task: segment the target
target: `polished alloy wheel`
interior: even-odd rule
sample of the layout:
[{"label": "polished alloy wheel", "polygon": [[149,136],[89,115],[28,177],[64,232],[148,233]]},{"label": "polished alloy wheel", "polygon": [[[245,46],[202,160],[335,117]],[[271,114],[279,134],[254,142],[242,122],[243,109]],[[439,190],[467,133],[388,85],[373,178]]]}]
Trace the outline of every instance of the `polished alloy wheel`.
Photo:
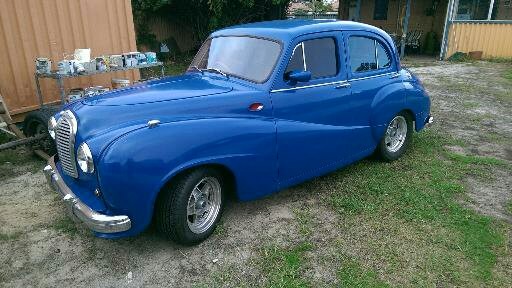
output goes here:
[{"label": "polished alloy wheel", "polygon": [[221,186],[218,180],[213,177],[205,177],[196,184],[188,200],[187,209],[187,220],[188,226],[193,233],[200,234],[208,230],[215,222],[220,210],[221,204]]},{"label": "polished alloy wheel", "polygon": [[394,153],[398,151],[404,145],[407,135],[407,122],[404,116],[398,115],[391,121],[387,129],[384,141],[385,141],[386,149],[390,152]]}]

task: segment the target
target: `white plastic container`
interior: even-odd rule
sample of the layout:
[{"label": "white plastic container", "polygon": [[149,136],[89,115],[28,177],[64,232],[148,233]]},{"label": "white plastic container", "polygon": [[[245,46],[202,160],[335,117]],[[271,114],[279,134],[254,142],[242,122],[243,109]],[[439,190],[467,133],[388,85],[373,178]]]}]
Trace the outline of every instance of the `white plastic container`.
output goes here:
[{"label": "white plastic container", "polygon": [[91,49],[89,48],[85,48],[87,49],[76,49],[74,53],[74,60],[75,60],[80,63],[87,62],[89,62],[91,59]]}]

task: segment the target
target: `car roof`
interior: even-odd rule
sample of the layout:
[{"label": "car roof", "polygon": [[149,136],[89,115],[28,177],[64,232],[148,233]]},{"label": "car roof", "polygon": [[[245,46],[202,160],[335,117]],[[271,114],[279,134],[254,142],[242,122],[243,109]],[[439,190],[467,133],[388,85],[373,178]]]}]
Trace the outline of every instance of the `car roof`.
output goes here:
[{"label": "car roof", "polygon": [[332,19],[291,19],[287,20],[280,20],[268,21],[244,24],[228,27],[217,31],[212,34],[211,37],[225,36],[235,36],[248,35],[266,38],[269,38],[286,42],[298,36],[311,33],[338,30],[338,31],[359,30],[363,30],[373,32],[383,36],[386,38],[386,33],[382,30],[376,27],[358,22],[348,21],[343,21]]}]

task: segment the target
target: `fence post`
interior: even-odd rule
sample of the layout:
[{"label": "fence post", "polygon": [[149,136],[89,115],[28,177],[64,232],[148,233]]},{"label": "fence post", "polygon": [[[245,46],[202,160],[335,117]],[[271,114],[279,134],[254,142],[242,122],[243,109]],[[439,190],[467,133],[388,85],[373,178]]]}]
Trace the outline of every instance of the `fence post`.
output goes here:
[{"label": "fence post", "polygon": [[458,0],[449,0],[445,19],[445,23],[443,31],[443,35],[440,54],[439,56],[440,60],[444,60],[446,56],[446,54],[448,46],[448,39],[450,28],[452,21],[453,17],[453,13],[455,9],[456,4]]}]

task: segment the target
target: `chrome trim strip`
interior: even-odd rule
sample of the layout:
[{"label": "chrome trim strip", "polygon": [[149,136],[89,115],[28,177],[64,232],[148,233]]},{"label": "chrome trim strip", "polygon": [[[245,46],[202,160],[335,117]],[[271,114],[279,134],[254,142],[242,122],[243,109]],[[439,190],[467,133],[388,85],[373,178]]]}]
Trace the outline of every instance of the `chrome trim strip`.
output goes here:
[{"label": "chrome trim strip", "polygon": [[375,54],[376,64],[376,68],[379,69],[378,51],[377,46],[377,40],[374,39],[374,44]]},{"label": "chrome trim strip", "polygon": [[43,170],[48,183],[52,189],[56,191],[60,195],[66,206],[69,216],[79,220],[92,230],[101,233],[114,233],[126,231],[131,228],[131,221],[129,217],[125,215],[112,216],[101,214],[93,210],[79,199],[64,182],[55,165],[54,156],[52,156],[48,161],[48,165]]},{"label": "chrome trim strip", "polygon": [[301,42],[302,50],[303,63],[304,71],[307,71],[307,66],[305,56],[305,47],[304,42],[305,41]]},{"label": "chrome trim strip", "polygon": [[397,72],[390,72],[388,73],[380,74],[376,75],[352,79],[339,81],[324,83],[311,85],[296,87],[289,88],[275,89],[270,91],[270,93],[281,92],[296,90],[318,87],[332,85],[339,85],[355,81],[370,79],[376,78],[384,76],[392,76],[399,75],[399,73]]},{"label": "chrome trim strip", "polygon": [[297,87],[287,88],[271,90],[270,93],[281,92],[297,90],[311,88],[315,87],[319,87],[331,85],[338,85],[348,83],[346,80],[341,80],[343,81],[339,81],[324,83],[310,85]]},{"label": "chrome trim strip", "polygon": [[350,79],[347,81],[349,82],[363,80],[377,78],[379,77],[393,75],[399,73],[397,72],[390,72],[388,73],[387,73],[375,75],[365,77]]}]

